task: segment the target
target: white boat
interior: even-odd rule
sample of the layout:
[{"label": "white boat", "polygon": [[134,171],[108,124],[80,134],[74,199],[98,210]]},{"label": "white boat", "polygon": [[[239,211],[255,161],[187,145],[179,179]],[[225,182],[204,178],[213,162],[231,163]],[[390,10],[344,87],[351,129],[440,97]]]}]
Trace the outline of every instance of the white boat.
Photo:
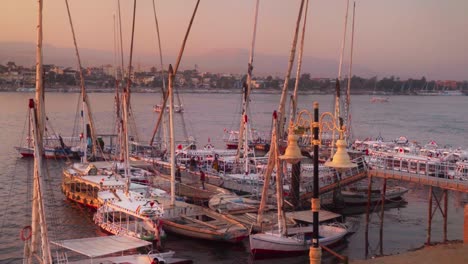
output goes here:
[{"label": "white boat", "polygon": [[238,222],[224,215],[203,207],[182,202],[176,201],[171,205],[170,199],[163,198],[158,200],[164,207],[164,214],[161,221],[164,231],[177,234],[183,236],[199,239],[232,243],[239,243],[247,237],[249,233],[248,229]]},{"label": "white boat", "polygon": [[57,255],[55,263],[81,264],[104,263],[118,263],[141,264],[150,264],[155,258],[158,259],[159,263],[174,264],[181,264],[192,263],[192,261],[187,259],[182,259],[174,257],[175,253],[174,251],[161,252],[153,252],[151,251],[147,254],[127,254],[115,255],[115,254],[126,251],[133,250],[143,247],[149,247],[153,244],[150,242],[127,236],[103,236],[99,237],[95,237],[56,241],[51,243],[57,246],[78,253],[87,257],[87,258],[69,261],[66,254]]},{"label": "white boat", "polygon": [[[368,202],[368,187],[352,187],[345,190],[341,190],[341,194],[345,204],[364,204]],[[407,188],[399,186],[392,187],[387,187],[385,194],[385,200],[393,201],[401,199],[404,194],[408,192]],[[373,188],[370,195],[370,202],[373,203],[378,202],[382,200],[382,190]]]},{"label": "white boat", "polygon": [[[270,257],[277,255],[285,256],[286,255],[296,255],[308,252],[312,244],[312,226],[306,226],[304,227],[288,228],[288,232],[287,236],[281,235],[277,232],[267,232],[250,235],[249,239],[250,243],[250,250],[256,257],[260,255],[266,255]],[[319,228],[319,245],[329,246],[338,242],[348,233],[347,229],[338,226],[320,225]]]},{"label": "white boat", "polygon": [[164,208],[155,200],[151,199],[147,199],[141,194],[130,191],[126,192],[122,190],[108,190],[97,193],[102,204],[98,209],[93,218],[96,225],[107,232],[116,235],[125,235],[148,241],[159,241],[161,234],[161,227],[159,220],[164,212]]},{"label": "white boat", "polygon": [[389,102],[389,97],[385,97],[373,96],[370,100],[371,103],[382,103]]},{"label": "white boat", "polygon": [[[107,162],[94,162],[92,163],[74,163],[67,167],[63,170],[62,189],[63,194],[70,200],[88,207],[97,208],[102,205],[102,200],[99,199],[98,194],[101,191],[116,190],[124,190],[127,184],[125,177],[115,171],[115,168],[119,168],[119,165]],[[153,174],[135,167],[129,170],[130,174],[130,181],[136,179],[135,181],[130,183],[129,190],[138,190],[144,187],[140,182],[146,183],[146,178]]]},{"label": "white boat", "polygon": [[[174,111],[175,113],[179,113],[184,112],[184,109],[183,105],[174,105]],[[162,110],[162,105],[158,104],[153,106],[153,111],[156,112],[161,112]],[[169,109],[169,106],[166,106],[166,111],[170,110]]]}]

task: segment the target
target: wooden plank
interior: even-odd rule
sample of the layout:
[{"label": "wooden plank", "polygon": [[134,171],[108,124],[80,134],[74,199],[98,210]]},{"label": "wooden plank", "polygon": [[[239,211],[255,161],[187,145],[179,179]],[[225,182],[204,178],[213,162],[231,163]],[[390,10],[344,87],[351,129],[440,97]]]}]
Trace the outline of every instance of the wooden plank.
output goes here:
[{"label": "wooden plank", "polygon": [[[313,223],[313,212],[310,210],[305,210],[303,211],[287,212],[285,217],[304,222]],[[328,211],[324,210],[320,210],[319,213],[319,221],[320,223],[341,217],[341,215]]]}]

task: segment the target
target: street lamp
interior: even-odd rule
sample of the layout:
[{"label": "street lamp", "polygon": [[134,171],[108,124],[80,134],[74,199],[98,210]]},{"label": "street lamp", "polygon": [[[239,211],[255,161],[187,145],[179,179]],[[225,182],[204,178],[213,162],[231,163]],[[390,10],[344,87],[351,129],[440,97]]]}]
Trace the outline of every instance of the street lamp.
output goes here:
[{"label": "street lamp", "polygon": [[[349,156],[346,150],[346,143],[343,137],[344,129],[336,125],[336,121],[332,114],[326,111],[321,117],[319,123],[319,105],[317,101],[313,103],[314,108],[313,123],[311,120],[312,115],[306,110],[300,111],[297,119],[296,126],[308,127],[305,124],[308,124],[313,133],[313,139],[311,142],[313,146],[313,195],[311,201],[311,209],[313,213],[313,230],[312,245],[309,250],[309,257],[310,263],[321,263],[321,249],[319,246],[319,212],[320,208],[319,191],[319,164],[318,160],[320,140],[319,139],[319,132],[325,123],[329,129],[340,131],[340,138],[337,142],[337,151],[332,160],[325,163],[325,166],[333,167],[338,171],[342,171],[351,168],[356,167],[356,164],[351,163]],[[288,144],[284,155],[280,156],[279,158],[293,164],[299,162],[303,157],[297,142],[297,135],[294,134],[294,125],[292,121],[289,127]],[[327,116],[332,116],[332,123],[327,123],[323,122],[323,118]],[[310,117],[308,123],[302,118],[302,114],[306,114]]]}]

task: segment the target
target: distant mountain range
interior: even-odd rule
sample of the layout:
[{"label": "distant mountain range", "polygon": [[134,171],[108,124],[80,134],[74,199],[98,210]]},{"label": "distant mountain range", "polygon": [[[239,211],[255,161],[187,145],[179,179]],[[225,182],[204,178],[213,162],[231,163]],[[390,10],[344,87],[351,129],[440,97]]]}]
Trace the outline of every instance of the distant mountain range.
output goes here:
[{"label": "distant mountain range", "polygon": [[[198,55],[187,55],[183,57],[180,68],[183,69],[192,69],[197,65],[199,70],[203,72],[226,73],[246,73],[249,54],[248,50],[238,49],[217,49]],[[35,44],[22,42],[0,42],[0,64],[4,65],[9,61],[14,61],[18,65],[29,67],[35,64]],[[271,75],[276,76],[283,77],[287,69],[288,59],[288,55],[272,55],[256,53],[254,60],[254,75],[263,76]],[[312,77],[336,77],[338,70],[338,63],[336,60],[324,59],[306,56],[303,60],[302,73],[310,73]],[[68,66],[75,67],[76,63],[74,49],[57,47],[49,44],[44,44],[44,63],[68,67]],[[97,66],[113,63],[113,53],[110,51],[106,51],[82,48],[80,51],[83,66]],[[134,55],[134,65],[150,66],[159,64],[154,54],[150,56],[138,53]],[[364,77],[370,77],[378,74],[360,65],[353,65],[353,74]],[[166,63],[175,62],[175,56],[168,56],[164,58]],[[291,76],[295,77],[295,68]],[[346,64],[342,69],[347,69]]]}]

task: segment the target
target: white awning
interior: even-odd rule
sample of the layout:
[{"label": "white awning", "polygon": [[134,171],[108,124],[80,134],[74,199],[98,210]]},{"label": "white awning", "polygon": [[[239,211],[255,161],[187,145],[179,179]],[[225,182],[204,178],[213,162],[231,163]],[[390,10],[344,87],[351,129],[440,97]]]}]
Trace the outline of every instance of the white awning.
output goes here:
[{"label": "white awning", "polygon": [[92,258],[106,255],[127,250],[141,247],[153,244],[147,241],[144,241],[140,239],[127,236],[103,236],[101,237],[97,237],[77,239],[57,241],[52,243],[61,247],[69,249],[76,252],[87,256]]}]

